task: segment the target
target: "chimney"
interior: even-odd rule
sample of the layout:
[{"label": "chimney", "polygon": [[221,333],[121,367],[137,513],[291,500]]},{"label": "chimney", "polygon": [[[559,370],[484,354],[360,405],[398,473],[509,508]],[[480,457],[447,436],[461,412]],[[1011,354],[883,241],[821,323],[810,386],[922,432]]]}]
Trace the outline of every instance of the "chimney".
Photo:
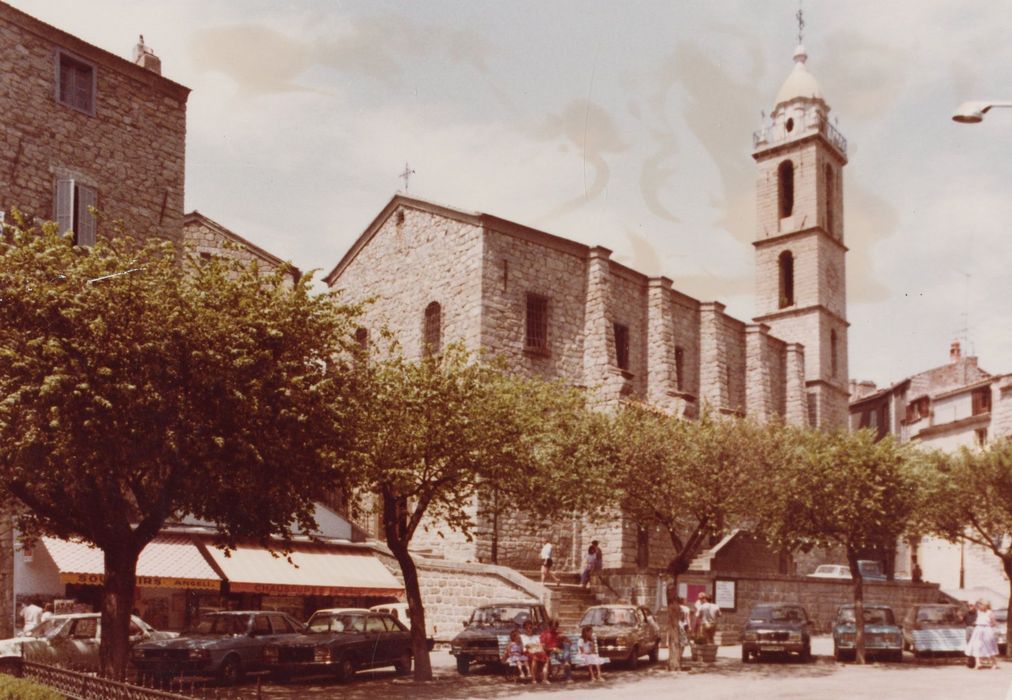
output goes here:
[{"label": "chimney", "polygon": [[138,44],[134,48],[134,62],[138,65],[161,76],[161,61],[150,48],[145,45],[143,35],[140,35]]},{"label": "chimney", "polygon": [[950,346],[950,362],[953,363],[958,362],[961,358],[961,346],[959,340],[953,340]]}]

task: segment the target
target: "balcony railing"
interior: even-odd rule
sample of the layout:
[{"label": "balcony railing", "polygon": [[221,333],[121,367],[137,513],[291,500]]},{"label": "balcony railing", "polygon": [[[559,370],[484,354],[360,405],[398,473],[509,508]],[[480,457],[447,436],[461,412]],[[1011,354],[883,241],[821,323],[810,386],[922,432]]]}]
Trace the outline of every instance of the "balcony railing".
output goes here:
[{"label": "balcony railing", "polygon": [[771,123],[765,127],[753,133],[753,148],[758,149],[761,145],[773,146],[782,144],[813,132],[821,134],[826,140],[845,156],[847,152],[847,140],[827,119],[820,114],[812,114],[797,131],[788,132],[781,126]]}]

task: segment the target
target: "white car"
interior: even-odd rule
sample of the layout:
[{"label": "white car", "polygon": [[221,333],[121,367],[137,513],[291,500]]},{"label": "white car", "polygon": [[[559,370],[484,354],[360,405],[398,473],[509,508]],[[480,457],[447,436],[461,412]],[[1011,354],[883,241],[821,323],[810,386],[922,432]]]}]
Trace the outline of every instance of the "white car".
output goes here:
[{"label": "white car", "polygon": [[844,579],[848,580],[852,579],[851,574],[850,567],[846,565],[819,565],[808,577],[832,579]]},{"label": "white car", "polygon": [[[0,657],[23,657],[28,660],[42,663],[63,665],[95,671],[99,668],[99,646],[101,638],[100,613],[79,613],[54,615],[23,636],[0,641]],[[131,616],[130,639],[131,645],[141,642],[168,639],[178,636],[175,632],[157,631],[137,616]]]}]

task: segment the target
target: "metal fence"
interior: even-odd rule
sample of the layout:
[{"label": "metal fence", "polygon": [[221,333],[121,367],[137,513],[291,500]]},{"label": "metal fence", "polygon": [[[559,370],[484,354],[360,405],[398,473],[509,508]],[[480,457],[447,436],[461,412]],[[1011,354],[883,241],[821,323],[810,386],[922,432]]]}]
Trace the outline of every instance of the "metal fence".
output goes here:
[{"label": "metal fence", "polygon": [[154,687],[154,679],[139,677],[136,683],[120,682],[65,668],[16,658],[11,658],[0,661],[0,672],[29,679],[52,688],[71,700],[237,700],[241,698],[262,698],[258,679],[256,687],[243,690],[224,688],[191,682],[171,681],[168,689]]}]

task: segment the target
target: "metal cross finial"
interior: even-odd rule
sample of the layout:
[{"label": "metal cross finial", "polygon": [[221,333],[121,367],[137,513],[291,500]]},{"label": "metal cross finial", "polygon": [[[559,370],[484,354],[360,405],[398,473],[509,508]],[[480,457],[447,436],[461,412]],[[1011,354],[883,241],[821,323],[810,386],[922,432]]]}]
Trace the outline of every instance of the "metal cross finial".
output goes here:
[{"label": "metal cross finial", "polygon": [[404,171],[398,176],[404,180],[404,192],[408,192],[409,183],[409,179],[411,175],[415,174],[415,170],[411,169],[408,163],[406,161]]},{"label": "metal cross finial", "polygon": [[799,8],[796,14],[796,18],[798,23],[798,45],[803,45],[803,35],[805,24],[803,16],[803,9],[799,0]]}]

